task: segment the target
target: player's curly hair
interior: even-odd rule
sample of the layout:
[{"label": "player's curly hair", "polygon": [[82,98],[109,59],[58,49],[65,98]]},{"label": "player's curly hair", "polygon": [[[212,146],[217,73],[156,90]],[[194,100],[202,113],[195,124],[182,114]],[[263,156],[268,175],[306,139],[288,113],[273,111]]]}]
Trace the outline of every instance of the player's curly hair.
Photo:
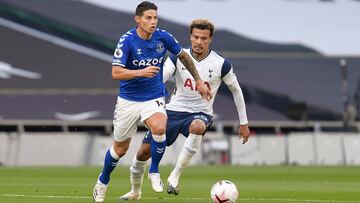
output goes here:
[{"label": "player's curly hair", "polygon": [[204,30],[208,29],[210,32],[210,37],[212,37],[214,33],[214,28],[215,30],[213,23],[212,24],[209,20],[205,19],[196,19],[192,21],[189,27],[190,31],[190,33],[191,35],[194,28],[195,28],[199,29]]},{"label": "player's curly hair", "polygon": [[155,4],[149,1],[144,1],[138,5],[136,9],[135,14],[137,16],[142,16],[145,11],[150,10],[156,10],[156,12],[158,8],[157,7]]}]

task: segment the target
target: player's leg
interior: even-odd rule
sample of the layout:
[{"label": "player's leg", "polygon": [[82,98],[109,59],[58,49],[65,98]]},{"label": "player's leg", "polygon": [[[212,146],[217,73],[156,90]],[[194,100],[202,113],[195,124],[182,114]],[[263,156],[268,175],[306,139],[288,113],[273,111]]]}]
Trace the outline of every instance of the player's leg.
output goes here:
[{"label": "player's leg", "polygon": [[106,153],[105,156],[103,169],[99,176],[96,184],[93,191],[93,198],[95,202],[103,202],[105,198],[106,191],[110,180],[110,175],[115,168],[120,158],[124,155],[125,155],[127,150],[128,150],[130,142],[130,138],[122,142],[120,142],[114,141],[113,145],[110,148]]},{"label": "player's leg", "polygon": [[158,166],[161,159],[165,151],[166,145],[166,136],[165,136],[167,117],[166,112],[164,108],[164,98],[159,98],[146,102],[146,103],[141,114],[141,119],[149,129],[152,134],[151,149],[151,165],[149,169],[149,179],[151,183],[152,187],[155,192],[163,192],[163,184],[160,177]]},{"label": "player's leg", "polygon": [[[122,201],[127,200],[137,200],[141,198],[141,187],[143,179],[143,175],[146,167],[146,161],[150,158],[151,152],[151,143],[153,139],[152,134],[149,130],[143,139],[143,143],[138,151],[130,169],[130,178],[132,186],[132,190],[118,199]],[[176,139],[179,133],[182,126],[182,122],[183,118],[182,116],[171,111],[167,112],[168,116],[168,120],[166,128],[166,140],[167,146],[170,146]]]},{"label": "player's leg", "polygon": [[[163,184],[160,177],[159,168],[159,164],[165,151],[166,145],[166,139],[165,134],[166,122],[167,116],[161,113],[156,113],[153,115],[147,120],[146,125],[148,126],[152,133],[151,150],[151,164],[149,168],[149,174],[148,176],[151,183],[152,187],[155,192],[163,192]],[[165,127],[164,125],[165,122]]]},{"label": "player's leg", "polygon": [[[144,174],[146,167],[147,161],[150,157],[150,151],[151,135],[150,137],[148,132],[142,144],[139,149],[136,156],[135,156],[131,166],[130,167],[130,173],[131,191],[120,197],[119,196],[119,201],[136,200],[140,200],[141,198],[141,190],[143,179]],[[148,137],[149,139],[146,138]]]},{"label": "player's leg", "polygon": [[[105,195],[110,179],[110,175],[116,166],[118,161],[122,156],[126,154],[131,140],[131,137],[135,134],[137,126],[137,121],[139,117],[139,104],[119,98],[115,109],[114,116],[114,140],[113,144],[110,148],[106,153],[105,156],[103,169],[99,176],[93,192],[93,198],[95,202],[104,202]],[[123,108],[125,106],[128,108]]]},{"label": "player's leg", "polygon": [[168,178],[168,186],[167,193],[177,195],[180,189],[178,188],[179,179],[183,170],[190,162],[192,158],[197,151],[201,143],[202,138],[207,128],[211,123],[211,117],[206,115],[195,115],[192,120],[187,132],[183,132],[184,135],[189,135],[185,141],[175,166]]},{"label": "player's leg", "polygon": [[143,179],[144,174],[145,172],[147,161],[150,157],[150,144],[146,143],[143,143],[138,151],[135,159],[134,159],[132,164],[130,168],[130,173],[131,173],[130,177],[132,186],[132,191],[137,194],[141,194],[141,190]]}]

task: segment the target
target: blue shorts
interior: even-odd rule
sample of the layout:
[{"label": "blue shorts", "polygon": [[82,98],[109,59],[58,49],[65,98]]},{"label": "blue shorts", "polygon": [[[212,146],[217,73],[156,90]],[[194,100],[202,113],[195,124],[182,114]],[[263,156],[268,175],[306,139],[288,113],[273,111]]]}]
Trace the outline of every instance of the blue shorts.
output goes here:
[{"label": "blue shorts", "polygon": [[[193,120],[198,119],[202,120],[205,124],[206,125],[206,129],[204,133],[205,135],[206,130],[211,126],[213,119],[213,117],[207,114],[203,113],[195,113],[181,112],[166,110],[168,118],[167,122],[166,137],[167,146],[171,145],[175,142],[177,138],[180,133],[184,135],[186,137],[188,137],[189,133],[189,129],[190,125]],[[152,139],[152,136],[150,131],[148,131],[145,136],[143,140],[143,143],[151,143]]]}]

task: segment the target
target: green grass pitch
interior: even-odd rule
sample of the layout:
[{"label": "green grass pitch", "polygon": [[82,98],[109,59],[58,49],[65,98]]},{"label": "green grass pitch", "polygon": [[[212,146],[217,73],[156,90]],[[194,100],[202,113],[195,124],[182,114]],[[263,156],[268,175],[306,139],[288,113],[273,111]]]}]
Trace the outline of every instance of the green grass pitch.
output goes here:
[{"label": "green grass pitch", "polygon": [[[185,169],[180,183],[181,191],[178,196],[170,196],[165,193],[155,194],[151,189],[146,177],[143,185],[142,202],[147,203],[170,202],[193,203],[210,202],[210,189],[215,182],[224,179],[232,180],[237,186],[240,194],[238,202],[247,202],[251,203],[258,202],[270,203],[283,202],[360,203],[360,167],[310,167],[288,166],[196,166]],[[34,202],[38,203],[67,202],[72,203],[93,201],[91,195],[100,168],[96,167],[0,167],[0,203]],[[117,202],[117,197],[129,191],[130,186],[129,179],[129,167],[119,167],[113,172],[111,183],[108,190],[105,202]],[[164,183],[171,168],[162,166],[161,170]]]}]

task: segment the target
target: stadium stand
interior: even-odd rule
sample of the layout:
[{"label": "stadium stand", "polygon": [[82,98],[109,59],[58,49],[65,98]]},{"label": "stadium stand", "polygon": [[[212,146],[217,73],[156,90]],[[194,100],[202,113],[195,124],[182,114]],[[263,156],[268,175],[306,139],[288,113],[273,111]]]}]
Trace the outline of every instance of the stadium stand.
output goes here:
[{"label": "stadium stand", "polygon": [[[119,83],[111,80],[110,67],[112,52],[119,36],[133,26],[132,14],[108,9],[79,1],[64,0],[60,1],[51,1],[51,7],[48,0],[0,0],[0,158],[0,165],[102,165],[104,152],[112,141],[112,116]],[[217,164],[264,165],[271,164],[308,165],[359,165],[359,123],[353,122],[347,131],[356,131],[349,134],[344,131],[342,119],[343,108],[341,88],[341,72],[338,61],[343,57],[326,57],[309,47],[298,44],[276,44],[254,40],[227,30],[218,29],[212,47],[231,60],[244,92],[253,136],[248,144],[239,147],[237,137],[228,135],[234,135],[238,125],[237,116],[231,95],[223,85],[220,89],[218,97],[215,102],[215,123],[204,140],[201,150],[191,164]],[[348,64],[348,84],[350,103],[354,97],[359,102],[360,58],[356,56],[346,57]],[[159,25],[173,33],[182,44],[188,45],[188,27],[162,18]],[[139,126],[139,131],[134,138],[131,149],[122,164],[129,165],[143,137],[144,126]],[[165,156],[163,164],[174,164],[174,157],[181,148],[184,138],[180,137],[178,143],[165,152],[171,156]],[[175,84],[168,82],[168,88],[172,89]],[[74,155],[70,160],[66,155],[70,152]],[[57,154],[61,154],[55,162],[53,158]],[[69,148],[59,148],[59,143]]]},{"label": "stadium stand", "polygon": [[[94,120],[110,120],[118,84],[110,79],[110,58],[118,37],[134,25],[132,21],[132,14],[102,8],[79,1],[54,1],[50,7],[45,0],[22,1],[18,0],[0,0],[0,16],[7,22],[19,24],[29,28],[49,34],[50,38],[46,39],[34,36],[34,32],[14,30],[3,23],[0,28],[3,37],[0,42],[4,48],[0,52],[0,60],[4,67],[10,64],[12,68],[29,71],[36,76],[42,75],[36,80],[13,75],[9,78],[0,80],[0,118],[5,121],[21,119],[32,120],[59,120],[58,114],[94,113],[87,119]],[[338,121],[342,120],[341,81],[338,57],[325,57],[310,48],[296,44],[274,44],[257,41],[223,30],[218,30],[213,45],[213,49],[218,50],[232,61],[245,95],[249,118],[253,121],[282,121],[303,120]],[[237,118],[231,96],[223,86],[215,103],[216,117],[218,121],[231,121]],[[350,98],[354,94],[360,73],[360,58],[348,57]],[[180,42],[188,45],[187,27],[161,18],[160,25],[175,34]],[[70,48],[51,43],[57,39],[69,40]],[[270,132],[277,131],[273,125]],[[306,127],[313,128],[312,123]],[[0,68],[0,73],[5,73]]]}]

